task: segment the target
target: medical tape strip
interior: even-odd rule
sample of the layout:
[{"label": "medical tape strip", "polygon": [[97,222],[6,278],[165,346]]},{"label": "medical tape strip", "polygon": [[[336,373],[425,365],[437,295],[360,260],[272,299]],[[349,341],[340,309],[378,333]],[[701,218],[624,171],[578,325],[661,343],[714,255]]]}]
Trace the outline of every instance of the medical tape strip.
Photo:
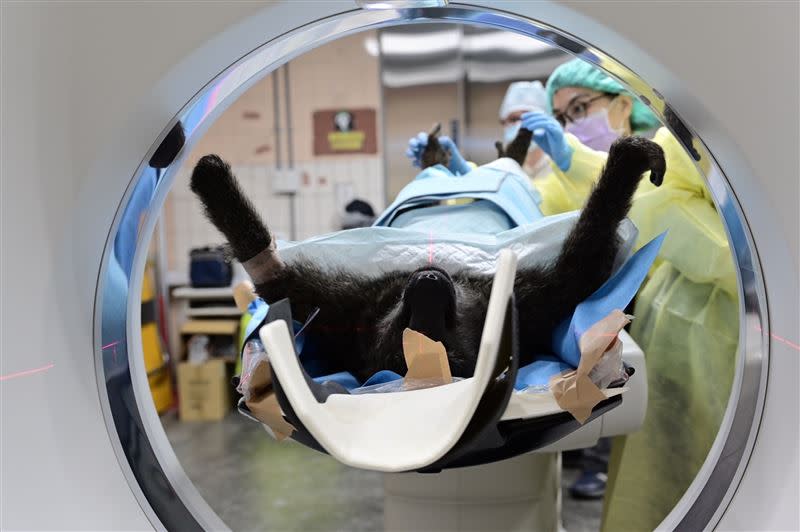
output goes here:
[{"label": "medical tape strip", "polygon": [[254,417],[271,429],[275,437],[279,441],[291,436],[295,429],[292,425],[285,420],[278,402],[272,383],[271,369],[266,361],[261,361],[252,373],[251,384],[253,395],[245,403]]},{"label": "medical tape strip", "polygon": [[263,283],[273,277],[276,273],[284,268],[284,264],[278,255],[274,237],[273,237],[268,247],[257,254],[253,257],[243,262],[242,265],[255,284]]},{"label": "medical tape strip", "polygon": [[589,419],[592,410],[597,404],[606,399],[605,395],[592,381],[589,374],[607,351],[621,350],[622,346],[618,336],[619,332],[630,322],[630,318],[619,310],[615,310],[588,329],[580,338],[579,344],[581,356],[578,368],[555,376],[550,381],[550,388],[558,405],[563,409],[571,413],[579,423],[583,424]]},{"label": "medical tape strip", "polygon": [[406,328],[403,332],[403,351],[408,370],[404,378],[406,382],[417,380],[434,382],[438,384],[447,384],[452,383],[452,375],[444,345],[440,342],[434,341],[422,333]]}]

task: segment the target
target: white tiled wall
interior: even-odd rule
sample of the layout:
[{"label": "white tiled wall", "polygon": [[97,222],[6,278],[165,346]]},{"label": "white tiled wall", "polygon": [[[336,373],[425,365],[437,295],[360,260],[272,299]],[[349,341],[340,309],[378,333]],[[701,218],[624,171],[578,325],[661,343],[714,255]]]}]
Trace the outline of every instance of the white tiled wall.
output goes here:
[{"label": "white tiled wall", "polygon": [[[249,89],[221,115],[194,147],[180,170],[165,206],[165,224],[168,271],[169,279],[186,281],[188,274],[188,253],[191,248],[223,243],[223,238],[202,215],[200,204],[188,187],[190,173],[199,158],[213,152],[230,163],[243,188],[273,232],[282,238],[290,238],[290,198],[273,193],[278,151],[284,167],[288,160],[287,134],[292,138],[296,172],[307,175],[308,184],[301,183],[295,199],[297,224],[295,238],[302,239],[339,229],[338,215],[343,209],[341,202],[359,198],[370,202],[378,213],[384,208],[384,175],[382,157],[382,138],[378,137],[378,154],[352,154],[317,156],[313,154],[313,113],[318,110],[345,108],[372,108],[377,110],[377,128],[380,132],[382,118],[378,61],[367,53],[363,42],[375,33],[365,32],[333,41],[293,60],[286,71],[272,73]],[[285,83],[288,78],[291,92],[291,127],[287,128]],[[278,81],[279,121],[274,115],[275,92],[273,82],[276,75]],[[346,197],[337,199],[337,183],[352,192]],[[276,138],[275,126],[281,129]]]}]

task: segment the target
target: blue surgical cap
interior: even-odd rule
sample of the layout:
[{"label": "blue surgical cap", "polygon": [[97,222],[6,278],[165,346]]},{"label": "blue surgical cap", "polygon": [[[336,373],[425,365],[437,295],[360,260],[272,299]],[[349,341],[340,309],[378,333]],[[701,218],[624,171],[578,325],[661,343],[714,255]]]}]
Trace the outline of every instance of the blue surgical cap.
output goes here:
[{"label": "blue surgical cap", "polygon": [[630,118],[631,128],[634,132],[643,131],[655,128],[661,125],[658,119],[643,102],[634,96],[617,81],[586,61],[576,58],[557,67],[549,77],[546,86],[548,111],[552,112],[553,97],[556,91],[565,87],[582,87],[601,92],[615,94],[625,94],[632,97],[633,105]]}]

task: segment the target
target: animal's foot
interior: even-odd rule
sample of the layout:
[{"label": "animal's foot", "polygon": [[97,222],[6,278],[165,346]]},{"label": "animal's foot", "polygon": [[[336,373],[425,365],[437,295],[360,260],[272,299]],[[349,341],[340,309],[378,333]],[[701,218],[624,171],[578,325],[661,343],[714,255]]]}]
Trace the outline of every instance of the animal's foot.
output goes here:
[{"label": "animal's foot", "polygon": [[661,186],[666,170],[666,164],[663,149],[656,143],[643,137],[635,136],[628,136],[616,140],[610,148],[608,157],[609,163],[628,168],[637,178],[645,172],[650,170],[650,181],[657,186]]},{"label": "animal's foot", "polygon": [[224,187],[232,177],[231,173],[230,166],[217,155],[212,154],[203,156],[196,165],[191,176],[190,187],[192,191],[204,197],[209,192],[211,192],[220,187]]}]

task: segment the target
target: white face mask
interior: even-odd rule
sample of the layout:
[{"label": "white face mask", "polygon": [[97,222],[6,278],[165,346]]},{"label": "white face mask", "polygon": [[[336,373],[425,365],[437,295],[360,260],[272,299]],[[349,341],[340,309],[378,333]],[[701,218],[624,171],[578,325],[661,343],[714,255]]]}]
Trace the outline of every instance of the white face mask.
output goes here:
[{"label": "white face mask", "polygon": [[504,127],[504,134],[503,141],[505,145],[506,145],[513,141],[516,137],[520,129],[521,125],[521,121],[517,121]]}]

